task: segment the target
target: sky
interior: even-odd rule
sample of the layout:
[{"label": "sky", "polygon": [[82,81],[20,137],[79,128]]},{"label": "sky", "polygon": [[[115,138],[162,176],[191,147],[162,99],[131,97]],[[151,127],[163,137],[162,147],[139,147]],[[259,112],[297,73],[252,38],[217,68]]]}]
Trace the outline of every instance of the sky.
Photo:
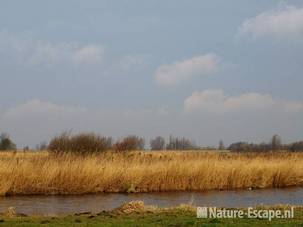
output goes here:
[{"label": "sky", "polygon": [[147,143],[150,138],[160,135],[167,138],[171,134],[177,136],[186,136],[202,146],[215,145],[222,139],[226,145],[236,141],[267,142],[275,134],[279,134],[285,143],[303,139],[303,2],[299,0],[278,1],[274,0],[236,0],[232,1],[218,0],[148,0],[55,0],[51,1],[31,0],[24,1],[2,0],[0,4],[0,132],[7,132],[19,147],[36,145],[64,131],[81,132],[93,132],[116,138],[134,134],[145,136]]}]

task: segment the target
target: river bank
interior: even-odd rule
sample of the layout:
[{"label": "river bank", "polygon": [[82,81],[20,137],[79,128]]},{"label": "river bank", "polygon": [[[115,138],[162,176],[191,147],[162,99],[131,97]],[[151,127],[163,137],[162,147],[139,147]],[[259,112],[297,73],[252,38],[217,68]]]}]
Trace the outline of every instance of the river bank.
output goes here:
[{"label": "river bank", "polygon": [[[299,226],[303,224],[303,207],[295,207],[294,219],[274,219],[270,221],[267,219],[251,219],[247,218],[227,219],[211,218],[201,219],[197,219],[196,214],[196,208],[188,205],[183,205],[173,208],[161,208],[144,206],[143,202],[138,201],[125,204],[118,208],[111,211],[105,211],[98,213],[85,212],[62,216],[25,216],[21,214],[14,213],[11,207],[11,211],[0,215],[0,225],[7,226],[79,226],[157,226],[236,226]],[[270,209],[282,209],[288,207],[274,206]],[[260,207],[257,209],[265,209],[265,207]]]}]

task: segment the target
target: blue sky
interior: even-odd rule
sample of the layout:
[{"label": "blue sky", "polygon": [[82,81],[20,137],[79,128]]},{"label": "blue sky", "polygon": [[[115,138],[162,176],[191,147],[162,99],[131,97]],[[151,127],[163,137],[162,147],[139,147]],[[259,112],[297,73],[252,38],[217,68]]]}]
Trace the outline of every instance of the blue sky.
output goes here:
[{"label": "blue sky", "polygon": [[303,58],[303,1],[263,1],[235,0],[231,2],[222,0],[200,1],[196,0],[184,1],[147,1],[127,0],[115,1],[89,0],[44,1],[32,0],[24,1],[2,0],[0,10],[0,131],[8,132],[20,146],[33,146],[64,130],[83,131],[92,131],[117,138],[129,134],[138,134],[150,138],[157,135],[167,136],[171,134],[190,137],[200,145],[216,145],[221,138],[226,144],[241,140],[256,142],[267,141],[275,133],[280,134],[285,142],[302,139],[303,131],[303,92],[302,88]]}]

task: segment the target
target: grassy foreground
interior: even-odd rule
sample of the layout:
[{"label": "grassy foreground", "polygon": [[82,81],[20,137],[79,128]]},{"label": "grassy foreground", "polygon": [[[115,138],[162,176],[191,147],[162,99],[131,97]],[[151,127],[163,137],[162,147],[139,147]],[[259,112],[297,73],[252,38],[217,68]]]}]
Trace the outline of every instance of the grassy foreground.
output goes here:
[{"label": "grassy foreground", "polygon": [[260,154],[252,153],[246,154],[210,152],[179,152],[134,152],[119,154],[110,152],[91,156],[75,156],[71,155],[53,156],[46,152],[0,152],[0,195],[53,194],[79,194],[105,192],[147,192],[170,191],[198,191],[216,189],[222,190],[248,188],[259,188],[282,187],[303,185],[303,153],[288,153],[284,152]]},{"label": "grassy foreground", "polygon": [[295,210],[295,214],[293,219],[274,219],[271,221],[264,219],[250,219],[246,218],[240,219],[196,219],[196,208],[184,205],[176,208],[165,209],[147,208],[139,204],[139,207],[137,202],[133,202],[125,205],[115,210],[108,212],[102,212],[98,214],[93,214],[89,213],[83,214],[75,214],[67,216],[57,217],[16,217],[18,216],[9,217],[4,215],[0,216],[0,226],[79,226],[111,226],[115,227],[120,226],[138,227],[147,226],[208,226],[247,226],[251,227],[268,226],[303,226],[303,209],[298,207]]}]

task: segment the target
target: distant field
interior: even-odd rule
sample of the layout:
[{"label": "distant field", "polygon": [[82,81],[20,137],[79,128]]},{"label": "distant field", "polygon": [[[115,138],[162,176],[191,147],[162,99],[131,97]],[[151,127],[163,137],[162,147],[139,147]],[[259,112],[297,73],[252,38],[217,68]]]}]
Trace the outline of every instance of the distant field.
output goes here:
[{"label": "distant field", "polygon": [[105,192],[149,192],[172,191],[188,191],[193,190],[198,191],[216,189],[223,190],[236,189],[282,187],[303,185],[303,153],[289,153],[283,152],[260,154],[251,153],[241,154],[235,153],[203,152],[195,151],[179,152],[175,151],[165,152],[149,152],[144,151],[119,154],[110,152],[102,154],[82,157],[70,155],[54,156],[46,152],[0,152],[0,195],[51,194],[79,194]]}]

